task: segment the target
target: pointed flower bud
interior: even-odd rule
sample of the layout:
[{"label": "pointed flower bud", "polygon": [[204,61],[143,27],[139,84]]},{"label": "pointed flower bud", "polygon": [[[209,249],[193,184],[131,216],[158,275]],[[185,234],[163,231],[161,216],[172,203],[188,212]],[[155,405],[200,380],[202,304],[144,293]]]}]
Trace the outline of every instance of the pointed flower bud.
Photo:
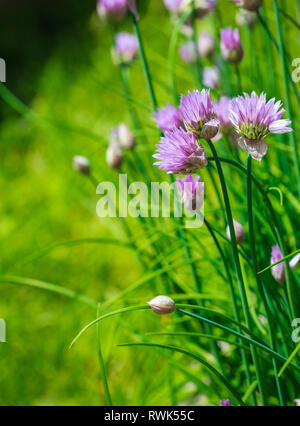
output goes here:
[{"label": "pointed flower bud", "polygon": [[221,29],[221,49],[222,55],[225,60],[230,63],[238,64],[243,59],[244,53],[240,38],[239,30],[237,29],[233,30],[230,26],[224,29]]},{"label": "pointed flower bud", "polygon": [[97,9],[100,18],[105,19],[109,19],[109,20],[117,22],[123,19],[126,15],[128,9],[127,8],[127,0],[98,0]]},{"label": "pointed flower bud", "polygon": [[237,4],[237,6],[250,11],[258,11],[262,4],[262,0],[230,0],[233,2]]},{"label": "pointed flower bud", "polygon": [[257,18],[257,14],[254,12],[249,11],[244,9],[238,9],[237,13],[236,14],[236,22],[238,25],[243,27],[248,26],[252,28],[256,22]]},{"label": "pointed flower bud", "polygon": [[182,60],[187,64],[191,64],[196,63],[197,57],[196,49],[195,45],[193,41],[189,41],[180,45],[179,49],[179,53]]},{"label": "pointed flower bud", "polygon": [[[271,272],[274,278],[278,283],[283,284],[285,280],[285,267],[284,262],[281,262],[271,268]],[[282,252],[281,251],[278,245],[272,247],[271,261],[270,262],[271,265],[277,262],[283,258]]]},{"label": "pointed flower bud", "polygon": [[[244,229],[240,223],[234,220],[233,221],[234,228],[236,239],[236,241],[238,245],[242,245],[245,239],[245,233]],[[228,239],[231,239],[231,237],[229,225],[228,225],[226,229],[226,232]]]},{"label": "pointed flower bud", "polygon": [[135,146],[136,141],[132,133],[128,127],[123,123],[121,123],[111,134],[111,139],[116,139],[119,143],[121,148],[124,149],[133,149]]},{"label": "pointed flower bud", "polygon": [[219,85],[220,75],[219,69],[217,67],[213,66],[214,67],[205,67],[203,71],[203,84],[207,87],[212,89],[216,89]]},{"label": "pointed flower bud", "polygon": [[213,52],[214,46],[214,41],[213,37],[208,33],[209,32],[203,31],[200,35],[198,39],[198,49],[200,57],[208,57]]},{"label": "pointed flower bud", "polygon": [[172,299],[167,296],[166,296],[161,295],[156,297],[147,303],[151,308],[153,312],[160,315],[164,315],[169,314],[175,311],[176,309],[175,303]]},{"label": "pointed flower bud", "polygon": [[300,253],[299,253],[293,257],[289,264],[290,268],[293,269],[296,267],[300,260]]},{"label": "pointed flower bud", "polygon": [[73,159],[73,168],[78,172],[85,175],[90,175],[90,163],[88,159],[82,156],[75,156]]},{"label": "pointed flower bud", "polygon": [[229,399],[225,399],[220,401],[220,406],[232,406],[231,401]]},{"label": "pointed flower bud", "polygon": [[130,65],[137,58],[138,46],[138,42],[136,36],[132,34],[125,32],[121,32],[116,35],[115,40],[115,45],[112,49],[111,52],[113,60],[116,65]]},{"label": "pointed flower bud", "polygon": [[109,166],[115,169],[119,169],[121,165],[123,160],[123,156],[122,151],[118,142],[113,140],[114,141],[111,141],[107,149],[106,154],[106,161]]}]

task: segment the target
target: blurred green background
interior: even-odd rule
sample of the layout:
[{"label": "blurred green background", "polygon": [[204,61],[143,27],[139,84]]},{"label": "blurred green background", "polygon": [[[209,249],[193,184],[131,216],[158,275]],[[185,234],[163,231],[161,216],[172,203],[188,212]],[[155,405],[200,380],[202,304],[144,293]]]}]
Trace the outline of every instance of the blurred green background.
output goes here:
[{"label": "blurred green background", "polygon": [[[0,194],[0,260],[1,274],[28,277],[64,286],[89,296],[98,302],[107,300],[137,280],[144,273],[134,253],[125,247],[90,244],[57,248],[41,258],[29,259],[39,250],[59,242],[91,237],[122,238],[122,228],[118,220],[100,220],[96,215],[97,194],[90,180],[76,174],[72,168],[72,156],[79,154],[90,158],[96,180],[117,180],[117,173],[110,170],[104,161],[109,131],[121,121],[131,125],[126,100],[109,89],[108,85],[122,91],[118,71],[112,64],[110,54],[112,36],[107,25],[97,18],[94,0],[80,2],[76,0],[46,1],[4,1],[0,9],[0,54],[7,62],[7,87],[40,116],[55,122],[56,126],[48,127],[22,116],[0,100]],[[76,333],[97,314],[92,309],[72,300],[46,292],[2,282],[0,292],[0,316],[7,322],[7,343],[0,345],[0,405],[104,405],[104,396],[97,358],[95,329],[86,334],[71,351],[67,351],[68,345]],[[168,388],[164,385],[169,373],[168,361],[154,352],[134,351],[115,347],[116,343],[132,340],[135,328],[151,332],[162,320],[130,313],[130,316],[103,323],[104,352],[114,400],[119,404],[167,404],[173,401]],[[151,69],[155,71],[154,83],[160,105],[172,100],[168,90],[168,66],[167,55],[172,25],[161,0],[151,0],[147,15],[140,22]],[[257,89],[264,84],[271,90],[268,73],[277,73],[280,69],[268,69],[264,46],[260,43],[247,54],[241,69],[243,85],[246,89]],[[133,94],[143,103],[150,105],[141,65],[138,60],[131,72]],[[198,394],[197,404],[206,403],[206,399],[192,383],[186,384],[186,376],[178,372],[175,385],[182,400]],[[194,70],[188,70],[179,59],[176,69],[178,86],[183,91],[197,87]],[[150,114],[140,111],[140,120],[148,130],[153,148],[158,139]],[[234,24],[235,7],[223,1],[222,25]],[[214,17],[210,16],[199,24],[217,35],[218,28]],[[257,57],[256,63],[262,70],[260,82],[251,75],[253,55]],[[204,374],[201,392],[211,392],[210,379]],[[140,293],[140,300],[151,298],[152,290],[148,286]],[[242,38],[247,50],[251,47],[246,31],[242,30]],[[291,56],[297,57],[299,45],[291,42]],[[132,31],[129,20],[119,27]],[[285,33],[291,41],[295,40],[295,31]],[[261,28],[253,33],[256,40],[261,39]],[[220,396],[210,396],[210,402],[217,404]],[[141,155],[153,155],[139,147]],[[271,178],[278,185],[276,174]]]}]

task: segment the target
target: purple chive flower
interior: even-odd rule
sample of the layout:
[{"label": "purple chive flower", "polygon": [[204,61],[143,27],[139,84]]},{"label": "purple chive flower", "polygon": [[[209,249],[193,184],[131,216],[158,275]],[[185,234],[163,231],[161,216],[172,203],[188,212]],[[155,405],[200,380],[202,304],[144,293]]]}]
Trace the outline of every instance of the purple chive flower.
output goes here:
[{"label": "purple chive flower", "polygon": [[221,30],[221,50],[223,58],[228,62],[237,64],[242,60],[244,53],[240,38],[239,30],[237,29],[233,30],[230,26],[226,28]]},{"label": "purple chive flower", "polygon": [[218,119],[220,123],[219,133],[215,139],[214,137],[214,141],[220,139],[223,135],[229,138],[236,148],[238,148],[237,135],[235,132],[232,124],[229,117],[229,112],[231,108],[232,100],[226,96],[222,96],[219,101],[213,101],[214,110]]},{"label": "purple chive flower", "polygon": [[207,158],[204,149],[201,144],[198,143],[194,134],[186,132],[183,128],[178,129],[174,129],[170,131],[166,131],[165,136],[161,138],[160,144],[157,145],[157,153],[152,156],[160,161],[153,163],[170,174],[188,174],[193,173],[207,165]]},{"label": "purple chive flower", "polygon": [[[271,272],[275,280],[281,284],[283,284],[285,280],[285,269],[284,262],[281,262],[271,268]],[[278,245],[272,247],[271,259],[270,263],[271,265],[281,260],[283,257],[282,253]]]},{"label": "purple chive flower", "polygon": [[200,176],[196,176],[195,181],[192,175],[187,175],[183,180],[179,178],[176,179],[177,186],[180,199],[186,209],[191,211],[198,212],[201,208],[203,204],[204,200],[204,184],[201,180]]},{"label": "purple chive flower", "polygon": [[120,20],[124,18],[127,12],[127,0],[98,0],[98,4],[97,7],[98,13],[101,18],[106,18],[116,20]]},{"label": "purple chive flower", "polygon": [[183,0],[163,0],[164,3],[169,12],[174,13],[178,13],[181,11],[181,7],[183,2]]},{"label": "purple chive flower", "polygon": [[131,63],[135,60],[137,56],[138,46],[138,42],[136,37],[132,34],[124,32],[116,34],[115,41],[115,47],[112,51],[112,55],[114,60],[117,65],[124,64],[122,65],[127,65]]},{"label": "purple chive flower", "polygon": [[220,406],[232,406],[231,401],[229,399],[225,399],[220,401]]},{"label": "purple chive flower", "polygon": [[183,61],[188,64],[196,63],[197,57],[195,45],[193,41],[189,41],[180,45],[179,52],[180,56]]},{"label": "purple chive flower", "polygon": [[217,88],[219,84],[220,74],[219,70],[217,67],[213,66],[214,67],[205,67],[203,71],[203,83],[205,86],[210,88],[213,89]]},{"label": "purple chive flower", "polygon": [[181,126],[182,122],[179,110],[169,103],[168,105],[154,113],[154,119],[157,125],[163,132],[177,128]]},{"label": "purple chive flower", "polygon": [[200,92],[197,90],[188,93],[187,97],[182,95],[181,98],[179,109],[186,128],[190,132],[194,133],[197,138],[212,139],[218,132],[219,122],[215,119],[215,115],[213,105],[210,99],[209,90],[204,89]]},{"label": "purple chive flower", "polygon": [[209,32],[203,31],[200,35],[198,39],[198,49],[200,57],[205,57],[209,56],[213,52],[214,46],[214,41],[213,37],[208,33]]},{"label": "purple chive flower", "polygon": [[281,134],[293,131],[288,127],[292,121],[285,119],[280,119],[286,110],[280,108],[282,105],[280,101],[275,103],[275,98],[266,102],[266,94],[263,93],[259,96],[253,91],[250,97],[247,93],[234,99],[233,98],[230,113],[230,119],[234,127],[236,132],[239,136],[238,142],[240,147],[247,152],[255,159],[260,161],[267,151],[268,145],[264,140],[270,133]]},{"label": "purple chive flower", "polygon": [[229,0],[235,3],[240,7],[247,10],[252,11],[256,11],[260,8],[262,4],[262,0]]}]

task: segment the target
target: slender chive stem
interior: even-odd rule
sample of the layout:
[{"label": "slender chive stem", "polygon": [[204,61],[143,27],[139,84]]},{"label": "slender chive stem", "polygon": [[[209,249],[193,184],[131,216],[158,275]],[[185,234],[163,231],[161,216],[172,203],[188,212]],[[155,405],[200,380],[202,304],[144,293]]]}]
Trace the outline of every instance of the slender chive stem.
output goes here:
[{"label": "slender chive stem", "polygon": [[132,12],[130,12],[132,19],[134,30],[136,34],[139,46],[139,49],[143,68],[151,100],[153,109],[155,112],[158,108],[158,105],[154,90],[151,76],[147,60],[144,49],[140,31],[139,26],[137,20],[135,16]]},{"label": "slender chive stem", "polygon": [[192,25],[193,41],[195,50],[196,58],[196,66],[198,81],[199,83],[201,87],[202,85],[202,66],[198,48],[197,39],[196,17],[196,15],[195,0],[193,0],[192,7]]},{"label": "slender chive stem", "polygon": [[241,75],[240,77],[240,74],[239,67],[237,64],[235,67],[237,83],[237,94],[242,94]]},{"label": "slender chive stem", "polygon": [[[270,215],[269,225],[276,241],[280,247],[284,258],[287,255],[287,251],[285,243],[282,237],[283,231],[268,195],[263,186],[252,174],[252,180],[260,192],[265,202]],[[289,303],[289,312],[290,320],[297,318],[296,297],[294,296],[295,290],[292,280],[291,276],[291,272],[288,261],[286,259],[285,261],[286,283],[288,295]],[[227,163],[237,168],[245,174],[247,175],[247,170],[244,166],[233,160],[225,158],[219,158],[219,161],[222,162]],[[208,161],[215,161],[215,157],[208,157]]]},{"label": "slender chive stem", "polygon": [[[233,285],[232,279],[228,265],[224,253],[216,236],[213,229],[209,223],[205,218],[204,222],[215,243],[216,246],[219,253],[225,270],[226,276],[229,286],[235,321],[240,323],[240,317],[236,297],[235,291]],[[245,351],[242,347],[241,352],[241,356],[245,371],[248,387],[250,387],[252,382],[251,379],[251,375],[247,360],[247,356]],[[252,401],[255,406],[256,404],[256,399],[255,394],[252,394]],[[241,329],[239,326],[238,330],[241,334]],[[242,342],[239,338],[239,343],[243,343]]]},{"label": "slender chive stem", "polygon": [[[105,394],[106,402],[108,406],[113,406],[113,405],[110,392],[106,373],[105,364],[103,357],[101,345],[100,324],[100,322],[97,322],[97,344],[98,356],[100,368],[101,375],[103,382],[104,390]],[[97,319],[100,315],[100,304],[98,305],[97,314]]]},{"label": "slender chive stem", "polygon": [[[260,275],[258,273],[258,265],[256,247],[254,226],[253,211],[253,203],[252,180],[252,158],[249,154],[248,158],[247,169],[247,204],[248,218],[249,230],[250,244],[253,263],[253,268],[256,281],[261,299],[263,304],[267,319],[268,323],[269,333],[270,338],[271,348],[276,350],[276,338],[273,325],[273,319],[267,301]],[[282,394],[281,385],[278,376],[278,370],[277,361],[273,359],[274,374],[280,405],[284,407],[284,403]]]},{"label": "slender chive stem", "polygon": [[[288,79],[288,73],[286,61],[285,56],[285,49],[282,31],[280,19],[280,15],[277,0],[273,0],[274,7],[276,20],[277,30],[279,42],[279,49],[282,71],[284,87],[284,91],[286,108],[289,118],[292,119],[292,112],[290,99]],[[300,196],[300,167],[297,149],[295,132],[289,133],[290,144],[292,149],[293,155],[293,159],[296,176],[299,198]]]},{"label": "slender chive stem", "polygon": [[[252,323],[248,301],[241,268],[238,249],[236,239],[231,208],[227,187],[221,164],[215,148],[212,142],[209,141],[209,145],[213,154],[216,164],[222,189],[228,223],[230,231],[232,252],[239,289],[242,305],[244,315],[247,327],[248,327],[250,331],[252,327]],[[258,357],[256,349],[251,345],[250,349],[253,361],[255,367],[258,384],[262,402],[263,405],[266,405],[266,398],[260,366]]]}]

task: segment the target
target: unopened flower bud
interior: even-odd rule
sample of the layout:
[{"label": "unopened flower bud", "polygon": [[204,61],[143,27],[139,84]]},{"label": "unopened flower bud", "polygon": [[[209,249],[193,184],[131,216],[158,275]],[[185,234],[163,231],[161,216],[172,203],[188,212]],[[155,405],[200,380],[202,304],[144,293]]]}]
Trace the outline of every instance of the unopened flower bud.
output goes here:
[{"label": "unopened flower bud", "polygon": [[172,299],[167,296],[166,296],[161,295],[156,297],[147,303],[156,314],[163,315],[169,314],[175,311],[176,309],[175,303]]},{"label": "unopened flower bud", "polygon": [[300,406],[300,399],[294,399],[294,401],[296,404],[296,406]]},{"label": "unopened flower bud", "polygon": [[132,133],[127,126],[123,123],[120,123],[117,129],[118,137],[118,138],[120,145],[123,149],[133,149],[135,145],[136,142],[134,137]]},{"label": "unopened flower bud", "polygon": [[220,73],[218,68],[214,66],[212,67],[205,67],[203,71],[203,84],[207,87],[212,89],[216,89],[219,84],[220,77]]},{"label": "unopened flower bud", "polygon": [[293,257],[289,264],[290,268],[293,269],[296,267],[300,260],[300,253],[299,253]]},{"label": "unopened flower bud", "polygon": [[238,29],[233,30],[230,26],[224,29],[221,29],[221,49],[222,55],[225,60],[230,63],[238,64],[242,60],[244,55],[244,51],[242,46]]},{"label": "unopened flower bud", "polygon": [[[283,284],[285,280],[285,267],[284,262],[281,262],[271,268],[271,273],[274,278],[278,283]],[[277,245],[272,247],[272,251],[270,263],[271,265],[281,260],[283,257],[282,253],[279,246]]]},{"label": "unopened flower bud", "polygon": [[75,156],[73,159],[73,168],[78,172],[85,175],[89,175],[90,173],[90,163],[88,159],[82,156]]},{"label": "unopened flower bud", "polygon": [[244,9],[238,9],[237,13],[236,14],[236,23],[240,26],[246,26],[253,27],[256,22],[257,18],[257,14],[254,12],[249,11]]},{"label": "unopened flower bud", "polygon": [[229,399],[225,399],[220,401],[220,406],[232,406],[231,401]]},{"label": "unopened flower bud", "polygon": [[258,11],[262,4],[262,0],[231,0],[234,2],[240,7],[247,10],[252,11]]},{"label": "unopened flower bud", "polygon": [[117,22],[123,19],[126,15],[128,9],[127,8],[127,0],[98,0],[97,9],[100,18],[105,19],[109,19],[109,20]]},{"label": "unopened flower bud", "polygon": [[[234,230],[237,244],[239,245],[243,244],[244,240],[245,240],[245,232],[241,224],[234,220],[233,219]],[[228,225],[226,229],[226,232],[228,239],[231,239],[231,237],[229,225]]]},{"label": "unopened flower bud", "polygon": [[112,141],[109,145],[107,150],[106,153],[106,161],[109,166],[115,169],[119,169],[122,163],[123,159],[123,157],[121,149],[119,143],[115,141]]},{"label": "unopened flower bud", "polygon": [[205,57],[209,56],[213,52],[214,46],[214,40],[213,38],[208,32],[204,31],[200,34],[198,41],[198,48],[199,54],[201,57]]},{"label": "unopened flower bud", "polygon": [[201,138],[205,139],[206,140],[210,140],[216,136],[219,130],[219,126],[220,124],[219,120],[215,119],[213,119],[204,124],[201,130]]}]

